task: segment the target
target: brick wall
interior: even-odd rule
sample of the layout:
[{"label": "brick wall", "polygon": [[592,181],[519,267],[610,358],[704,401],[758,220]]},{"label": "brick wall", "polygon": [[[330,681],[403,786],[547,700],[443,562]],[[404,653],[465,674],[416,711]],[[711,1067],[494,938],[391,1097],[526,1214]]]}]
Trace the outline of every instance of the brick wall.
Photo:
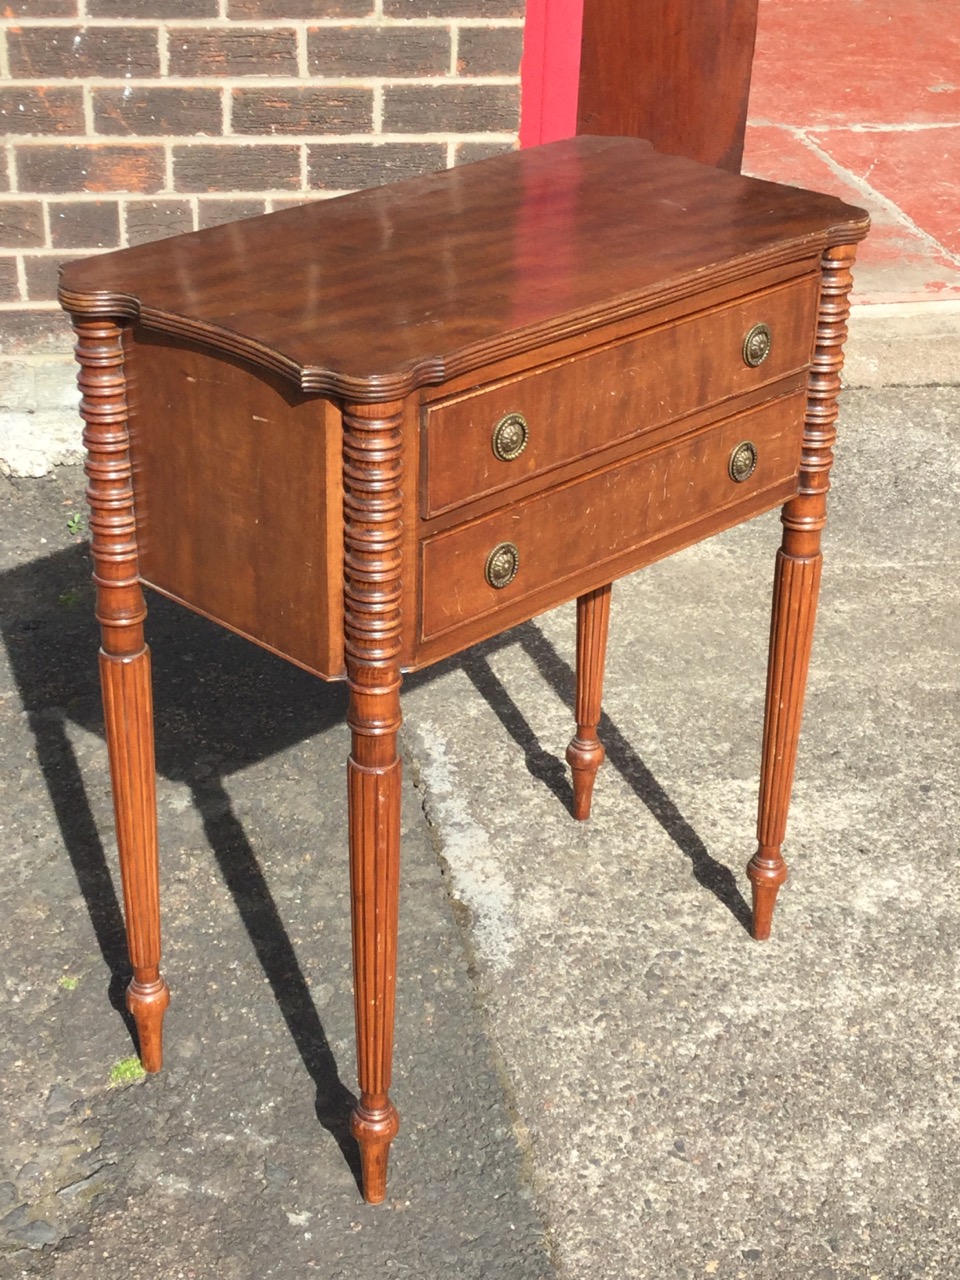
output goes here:
[{"label": "brick wall", "polygon": [[[261,213],[298,202],[453,165],[516,145],[524,0],[5,0],[0,28],[0,120],[6,141],[0,164],[0,468],[10,451],[11,414],[30,414],[35,437],[44,414],[63,416],[70,339],[54,303],[58,264],[68,259]],[[60,380],[48,370],[58,362],[64,369]],[[8,471],[37,465],[21,460]]]}]

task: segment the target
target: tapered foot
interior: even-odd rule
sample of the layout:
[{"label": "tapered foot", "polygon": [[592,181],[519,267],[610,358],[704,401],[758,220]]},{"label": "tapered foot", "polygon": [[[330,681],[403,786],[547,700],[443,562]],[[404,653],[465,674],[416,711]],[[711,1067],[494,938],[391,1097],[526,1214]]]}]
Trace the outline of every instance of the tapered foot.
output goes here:
[{"label": "tapered foot", "polygon": [[585,820],[590,816],[592,796],[597,773],[605,757],[605,750],[598,738],[597,729],[601,716],[601,702],[611,598],[611,585],[607,584],[577,599],[576,720],[576,732],[566,751],[566,759],[571,769],[573,789],[573,814],[576,819]]},{"label": "tapered foot", "polygon": [[593,790],[598,771],[605,758],[605,748],[595,737],[592,742],[575,736],[566,749],[566,760],[571,769],[573,792],[573,816],[579,820],[586,820],[590,815]]},{"label": "tapered foot", "polygon": [[127,987],[126,998],[127,1007],[134,1019],[137,1028],[141,1064],[146,1072],[155,1073],[162,1069],[162,1038],[164,1014],[170,1003],[169,989],[165,981],[161,978],[148,984],[142,984],[133,979]]},{"label": "tapered foot", "polygon": [[390,1144],[399,1131],[399,1116],[393,1105],[388,1101],[384,1107],[368,1109],[361,1102],[356,1105],[351,1116],[351,1131],[360,1149],[362,1175],[362,1191],[365,1202],[372,1204],[382,1203],[386,1195],[388,1161]]},{"label": "tapered foot", "polygon": [[774,909],[779,889],[787,879],[788,869],[779,851],[765,851],[762,846],[747,865],[747,873],[752,885],[753,912],[752,919],[752,936],[757,940],[766,940],[770,937]]}]

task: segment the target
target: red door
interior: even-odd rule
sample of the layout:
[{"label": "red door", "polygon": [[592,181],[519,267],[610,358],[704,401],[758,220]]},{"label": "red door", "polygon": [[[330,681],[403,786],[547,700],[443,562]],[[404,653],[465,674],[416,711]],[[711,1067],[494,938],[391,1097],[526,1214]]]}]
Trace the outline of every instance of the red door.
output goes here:
[{"label": "red door", "polygon": [[581,36],[584,0],[527,0],[523,56],[521,70],[521,108],[520,145],[525,147],[573,136],[576,132]]}]

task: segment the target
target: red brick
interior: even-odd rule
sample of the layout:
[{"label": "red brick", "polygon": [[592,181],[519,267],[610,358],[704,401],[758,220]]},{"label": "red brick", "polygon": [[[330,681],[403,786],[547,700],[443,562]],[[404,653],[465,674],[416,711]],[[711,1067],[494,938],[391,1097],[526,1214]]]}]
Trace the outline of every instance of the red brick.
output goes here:
[{"label": "red brick", "polygon": [[140,145],[97,144],[26,146],[18,147],[15,154],[19,190],[27,192],[67,193],[72,192],[150,192],[162,188],[165,177],[164,155],[161,146]]},{"label": "red brick", "polygon": [[190,202],[186,200],[162,200],[128,201],[125,206],[125,219],[127,240],[129,244],[134,245],[194,230],[194,217]]},{"label": "red brick", "polygon": [[4,249],[12,249],[43,246],[45,237],[43,211],[41,201],[3,200],[0,204],[0,246]]},{"label": "red brick", "polygon": [[27,287],[27,298],[32,302],[56,300],[59,277],[59,266],[78,255],[58,255],[54,256],[25,257],[24,263]]},{"label": "red brick", "polygon": [[77,0],[5,0],[3,7],[3,18],[11,19],[59,18],[76,16],[79,10]]},{"label": "red brick", "polygon": [[449,32],[446,28],[408,26],[391,28],[335,27],[316,28],[308,31],[308,65],[311,73],[330,77],[385,76],[391,79],[412,76],[443,74],[449,72],[451,53]]},{"label": "red brick", "polygon": [[296,33],[291,29],[283,28],[262,30],[171,28],[169,32],[169,75],[174,76],[197,77],[222,76],[263,75],[297,75]]},{"label": "red brick", "polygon": [[519,74],[523,40],[522,28],[479,28],[461,27],[458,35],[457,70],[461,75],[510,76]]},{"label": "red brick", "polygon": [[456,18],[523,18],[526,0],[384,0],[383,12],[386,17],[409,19],[427,17]]},{"label": "red brick", "polygon": [[386,86],[384,90],[383,111],[383,132],[416,133],[469,133],[498,131],[510,132],[517,130],[519,118],[519,89],[515,86],[452,84],[450,85]]},{"label": "red brick", "polygon": [[16,260],[12,257],[2,257],[0,261],[0,301],[18,301],[20,297]]},{"label": "red brick", "polygon": [[129,86],[123,89],[93,89],[95,131],[104,135],[137,134],[159,136],[208,134],[216,137],[221,133],[223,116],[221,92],[216,89]]},{"label": "red brick", "polygon": [[218,191],[255,192],[273,190],[294,190],[300,187],[300,147],[295,145],[229,145],[213,146],[174,146],[174,185],[176,190],[191,192]]},{"label": "red brick", "polygon": [[160,73],[157,29],[144,27],[57,27],[43,26],[9,30],[7,34],[11,74],[15,77],[39,79],[100,76],[114,78],[152,76]]},{"label": "red brick", "polygon": [[217,17],[219,10],[218,0],[87,0],[87,14],[92,17],[161,19]]},{"label": "red brick", "polygon": [[311,187],[329,190],[350,190],[380,185],[396,180],[434,172],[446,166],[446,145],[441,143],[396,143],[376,144],[363,143],[313,145],[308,148],[308,179]]},{"label": "red brick", "polygon": [[373,13],[373,0],[228,0],[228,16],[232,19],[260,20],[269,18],[280,19],[306,18],[315,20],[319,18],[364,17]]},{"label": "red brick", "polygon": [[203,229],[245,219],[263,214],[266,210],[266,202],[262,200],[248,199],[211,199],[201,198],[199,202],[199,227]]},{"label": "red brick", "polygon": [[357,88],[330,89],[324,88],[297,89],[284,87],[265,89],[238,89],[233,91],[232,126],[234,132],[244,134],[327,134],[365,132],[372,129],[373,90]]},{"label": "red brick", "polygon": [[116,200],[103,201],[87,201],[51,202],[48,211],[52,246],[56,248],[118,248],[120,241],[119,206]]},{"label": "red brick", "polygon": [[85,131],[82,96],[82,90],[79,86],[54,88],[32,87],[0,87],[0,127],[5,133],[22,135],[81,134]]},{"label": "red brick", "polygon": [[503,142],[466,142],[458,144],[455,148],[454,165],[471,163],[496,156],[515,149],[513,143]]},{"label": "red brick", "polygon": [[72,338],[69,320],[62,311],[21,310],[0,312],[0,352],[7,355],[69,353],[72,347]]}]

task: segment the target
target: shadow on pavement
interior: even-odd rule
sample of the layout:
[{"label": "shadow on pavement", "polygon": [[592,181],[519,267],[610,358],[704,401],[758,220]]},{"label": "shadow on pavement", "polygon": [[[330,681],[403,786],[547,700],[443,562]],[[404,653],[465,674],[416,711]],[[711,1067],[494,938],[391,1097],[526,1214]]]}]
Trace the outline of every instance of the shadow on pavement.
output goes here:
[{"label": "shadow on pavement", "polygon": [[[148,629],[153,658],[157,768],[162,775],[189,787],[222,875],[301,1058],[316,1087],[316,1116],[337,1142],[358,1182],[360,1161],[347,1123],[354,1096],[339,1077],[336,1061],[282,919],[246,834],[232,809],[225,783],[230,774],[342,722],[346,708],[345,686],[323,682],[167,600],[150,595]],[[136,1041],[135,1028],[122,999],[129,973],[123,919],[110,869],[67,729],[68,721],[102,737],[103,728],[95,659],[96,636],[88,548],[79,544],[0,575],[0,618],[15,680],[36,741],[39,760],[60,828],[109,976],[109,997]],[[488,660],[505,645],[519,643],[557,695],[572,706],[575,672],[533,623],[527,623],[408,680],[413,685],[459,665],[523,751],[529,771],[570,809],[572,790],[564,762],[544,749]],[[599,729],[609,760],[691,863],[694,876],[749,930],[749,910],[728,868],[717,862],[617,726],[605,715]]]}]

